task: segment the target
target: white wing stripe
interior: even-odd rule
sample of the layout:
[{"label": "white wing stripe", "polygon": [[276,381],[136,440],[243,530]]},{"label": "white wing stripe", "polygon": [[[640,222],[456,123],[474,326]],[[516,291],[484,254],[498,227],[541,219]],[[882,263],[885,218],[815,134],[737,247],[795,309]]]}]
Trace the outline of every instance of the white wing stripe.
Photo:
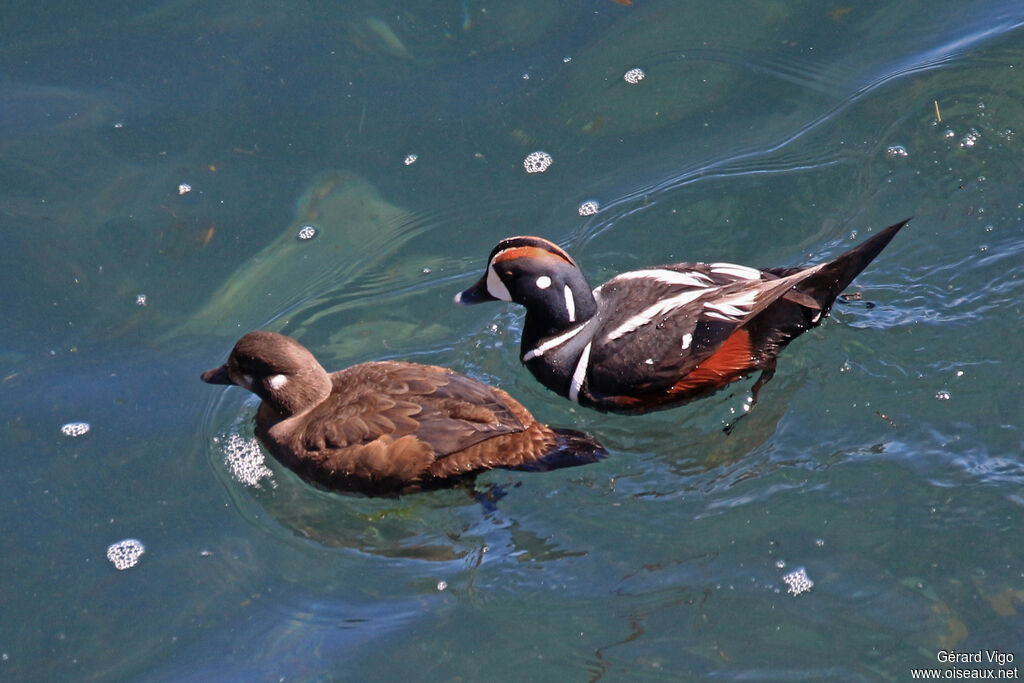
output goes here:
[{"label": "white wing stripe", "polygon": [[695,271],[682,272],[663,269],[647,269],[623,273],[612,279],[618,281],[640,279],[651,279],[664,284],[691,287],[706,287],[712,280],[702,273]]},{"label": "white wing stripe", "polygon": [[631,317],[607,335],[606,340],[612,341],[625,335],[652,321],[657,317],[663,315],[700,297],[706,292],[705,288],[684,292],[675,296],[660,300],[640,313]]},{"label": "white wing stripe", "polygon": [[728,275],[740,279],[750,280],[755,279],[761,279],[761,272],[755,268],[729,263],[719,262],[710,264],[709,265],[711,272],[719,274]]}]

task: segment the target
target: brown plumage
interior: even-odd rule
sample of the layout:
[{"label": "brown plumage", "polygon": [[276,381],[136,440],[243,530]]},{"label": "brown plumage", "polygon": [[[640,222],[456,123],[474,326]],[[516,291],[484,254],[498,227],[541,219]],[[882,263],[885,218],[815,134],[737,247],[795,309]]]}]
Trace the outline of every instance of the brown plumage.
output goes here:
[{"label": "brown plumage", "polygon": [[593,462],[605,454],[601,446],[586,435],[569,430],[553,429],[536,421],[526,409],[505,392],[445,368],[398,361],[369,362],[328,374],[312,354],[295,339],[272,332],[250,332],[240,339],[224,365],[201,374],[203,381],[213,384],[233,384],[248,389],[263,399],[256,416],[256,436],[274,457],[309,482],[327,489],[375,494],[400,493],[448,485],[492,467],[538,471]]}]

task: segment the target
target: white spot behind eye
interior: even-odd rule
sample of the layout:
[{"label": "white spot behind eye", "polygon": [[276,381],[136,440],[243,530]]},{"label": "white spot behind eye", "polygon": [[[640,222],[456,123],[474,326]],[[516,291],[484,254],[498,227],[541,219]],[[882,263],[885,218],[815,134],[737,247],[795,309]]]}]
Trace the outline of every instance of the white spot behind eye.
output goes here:
[{"label": "white spot behind eye", "polygon": [[691,333],[687,333],[682,336],[682,341],[681,348],[685,350],[689,348],[692,342],[693,336]]},{"label": "white spot behind eye", "polygon": [[285,375],[281,374],[276,374],[268,377],[267,382],[268,386],[273,390],[277,390],[284,386],[287,383],[288,379]]},{"label": "white spot behind eye", "polygon": [[546,289],[550,286],[552,282],[550,276],[542,275],[537,278],[536,282],[536,286],[540,289]]}]

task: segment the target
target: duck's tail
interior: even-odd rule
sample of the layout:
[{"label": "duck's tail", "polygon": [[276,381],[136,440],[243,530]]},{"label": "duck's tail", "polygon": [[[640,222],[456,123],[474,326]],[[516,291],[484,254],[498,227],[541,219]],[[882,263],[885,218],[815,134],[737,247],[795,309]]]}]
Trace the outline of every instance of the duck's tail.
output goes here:
[{"label": "duck's tail", "polygon": [[511,468],[519,471],[541,472],[593,463],[607,456],[607,451],[601,444],[587,434],[575,430],[567,429],[551,428],[555,441],[544,455],[537,459]]},{"label": "duck's tail", "polygon": [[[874,260],[893,238],[912,218],[908,218],[883,230],[872,237],[841,255],[799,284],[796,289],[814,299],[820,308],[820,317],[826,315],[836,299],[865,268]],[[770,270],[775,274],[783,276],[799,270],[787,268]]]}]

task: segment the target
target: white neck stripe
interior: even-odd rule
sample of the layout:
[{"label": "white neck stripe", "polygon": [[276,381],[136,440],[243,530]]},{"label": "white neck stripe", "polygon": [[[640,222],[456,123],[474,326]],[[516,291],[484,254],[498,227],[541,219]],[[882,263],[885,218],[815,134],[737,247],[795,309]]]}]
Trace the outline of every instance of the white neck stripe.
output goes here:
[{"label": "white neck stripe", "polygon": [[522,358],[522,362],[526,362],[536,357],[540,357],[546,352],[564,343],[576,335],[586,327],[591,322],[588,320],[567,332],[555,337],[550,338],[543,342],[533,349],[524,354]]},{"label": "white neck stripe", "polygon": [[568,396],[571,401],[578,403],[578,394],[584,382],[588,368],[590,352],[592,343],[588,343],[584,348],[571,379]]}]

